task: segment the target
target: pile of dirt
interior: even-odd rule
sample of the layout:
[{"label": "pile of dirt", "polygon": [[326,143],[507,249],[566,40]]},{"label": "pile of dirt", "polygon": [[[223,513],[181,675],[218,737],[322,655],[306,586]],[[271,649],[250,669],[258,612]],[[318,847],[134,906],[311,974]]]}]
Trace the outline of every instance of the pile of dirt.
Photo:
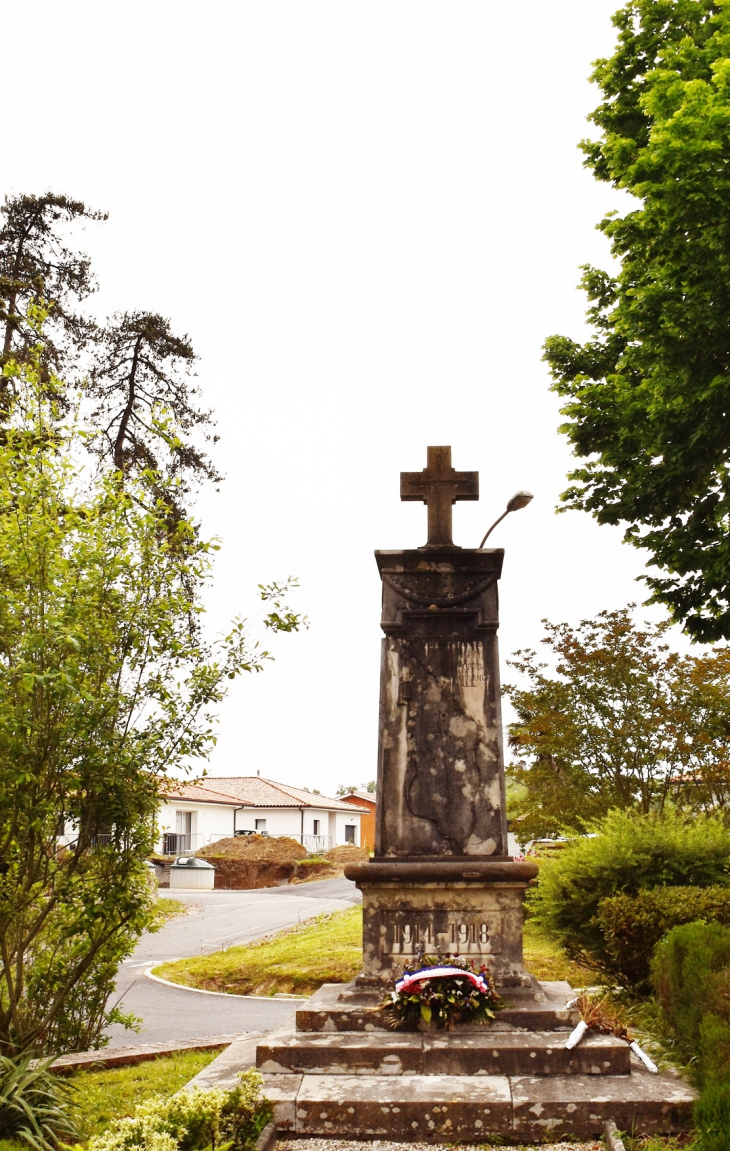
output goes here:
[{"label": "pile of dirt", "polygon": [[219,840],[201,849],[195,854],[213,863],[222,858],[252,862],[264,861],[281,864],[295,862],[307,856],[307,850],[291,837],[270,837],[255,835],[238,836]]},{"label": "pile of dirt", "polygon": [[348,863],[367,862],[369,858],[369,853],[367,849],[348,844],[343,844],[332,848],[323,854],[322,858],[330,862],[335,863],[341,866]]},{"label": "pile of dirt", "polygon": [[215,889],[250,889],[274,887],[293,883],[297,884],[319,879],[334,877],[342,873],[336,865],[322,860],[298,860],[286,862],[271,860],[242,859],[234,856],[209,856],[215,868]]}]

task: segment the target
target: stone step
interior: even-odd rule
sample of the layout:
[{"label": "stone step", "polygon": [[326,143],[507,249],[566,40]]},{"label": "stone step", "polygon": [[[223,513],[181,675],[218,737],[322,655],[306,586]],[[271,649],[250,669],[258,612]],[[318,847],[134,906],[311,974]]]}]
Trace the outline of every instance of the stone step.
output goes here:
[{"label": "stone step", "polygon": [[[390,1030],[386,1016],[377,1009],[384,993],[358,988],[354,983],[346,984],[325,984],[296,1011],[297,1030],[309,1032],[365,1032]],[[538,1031],[571,1029],[579,1019],[574,1010],[567,1010],[565,1005],[575,994],[567,982],[535,982],[530,988],[504,988],[502,993],[509,1006],[498,1013],[494,1022],[488,1026],[490,1031],[515,1030]],[[485,1029],[481,1024],[459,1026],[460,1033],[479,1033]],[[430,1030],[436,1031],[435,1024]]]},{"label": "stone step", "polygon": [[541,1141],[567,1137],[588,1138],[600,1135],[605,1121],[613,1118],[621,1130],[673,1134],[689,1123],[694,1095],[678,1076],[671,1074],[655,1076],[633,1065],[630,1076],[515,1077],[478,1075],[399,1076],[264,1074],[264,1094],[271,1100],[278,1129],[299,1136],[449,1143],[488,1143],[492,1135],[509,1142]]},{"label": "stone step", "polygon": [[626,1043],[612,1036],[589,1033],[573,1050],[566,1050],[564,1044],[567,1032],[494,1032],[484,1026],[479,1034],[446,1033],[428,1034],[397,1032],[311,1034],[282,1027],[257,1045],[257,1066],[265,1073],[301,1072],[320,1075],[421,1075],[425,1076],[462,1075],[490,1076],[495,1075],[628,1075],[630,1068],[630,1050]]}]

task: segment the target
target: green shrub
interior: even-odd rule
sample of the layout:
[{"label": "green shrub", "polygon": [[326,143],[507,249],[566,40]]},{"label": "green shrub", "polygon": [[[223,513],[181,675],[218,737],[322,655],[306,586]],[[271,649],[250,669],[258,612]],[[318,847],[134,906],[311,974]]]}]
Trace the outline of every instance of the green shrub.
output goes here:
[{"label": "green shrub", "polygon": [[604,943],[601,965],[602,971],[618,982],[641,991],[649,990],[652,957],[655,946],[674,926],[701,920],[730,925],[730,887],[658,887],[641,891],[634,895],[620,894],[602,900],[599,906],[597,920]]},{"label": "green shrub", "polygon": [[71,1139],[77,1139],[81,1136],[71,1113],[72,1088],[49,1071],[50,1059],[32,1066],[32,1058],[30,1054],[16,1060],[0,1056],[0,1140],[22,1139],[38,1151],[48,1151]]},{"label": "green shrub", "polygon": [[720,1077],[730,1079],[730,992],[730,928],[717,924],[692,923],[675,927],[657,947],[652,967],[652,977],[665,1025],[676,1041],[679,1049],[687,1061],[693,1063],[698,1083],[705,1084]]},{"label": "green shrub", "polygon": [[614,811],[596,826],[597,837],[575,840],[554,856],[542,862],[538,886],[529,893],[529,908],[539,924],[558,939],[570,958],[596,970],[604,970],[606,943],[598,912],[602,900],[622,893],[635,896],[642,890],[659,887],[730,887],[730,837],[721,820],[713,816],[693,816],[691,820],[673,812],[647,816],[634,812]]},{"label": "green shrub", "polygon": [[697,1136],[692,1146],[692,1151],[727,1151],[730,1146],[730,1084],[711,1083],[704,1089],[694,1108],[694,1116]]},{"label": "green shrub", "polygon": [[114,1120],[104,1133],[89,1140],[86,1151],[198,1151],[210,1147],[213,1151],[225,1145],[236,1151],[245,1151],[252,1146],[263,1128],[273,1115],[268,1103],[261,1098],[262,1076],[254,1069],[239,1074],[239,1084],[231,1090],[219,1089],[182,1091],[171,1097],[155,1096],[137,1105],[133,1116]]}]

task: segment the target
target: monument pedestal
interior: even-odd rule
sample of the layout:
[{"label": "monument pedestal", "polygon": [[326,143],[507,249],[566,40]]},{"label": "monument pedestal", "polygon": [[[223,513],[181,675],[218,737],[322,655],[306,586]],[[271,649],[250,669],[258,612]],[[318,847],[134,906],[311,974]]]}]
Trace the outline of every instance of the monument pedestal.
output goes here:
[{"label": "monument pedestal", "polygon": [[418,963],[423,955],[458,955],[474,960],[477,967],[484,963],[501,986],[528,986],[533,982],[523,968],[522,943],[523,914],[522,901],[525,888],[538,872],[534,863],[506,861],[443,860],[383,861],[346,866],[345,875],[356,882],[363,895],[363,970],[357,981],[362,986],[392,985],[401,974],[405,963]]}]

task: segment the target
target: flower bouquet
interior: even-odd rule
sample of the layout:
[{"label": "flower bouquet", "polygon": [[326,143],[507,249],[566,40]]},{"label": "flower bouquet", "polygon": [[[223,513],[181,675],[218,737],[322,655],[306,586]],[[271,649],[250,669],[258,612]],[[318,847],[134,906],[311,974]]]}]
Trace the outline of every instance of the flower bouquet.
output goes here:
[{"label": "flower bouquet", "polygon": [[379,1006],[393,1029],[416,1030],[422,1021],[429,1025],[433,1019],[438,1027],[449,1030],[462,1023],[488,1023],[495,1018],[495,1012],[507,1005],[497,993],[493,978],[484,965],[477,970],[473,961],[451,956],[445,960],[432,956],[423,956],[417,969],[405,965],[403,977],[396,982],[394,990],[388,993]]}]

